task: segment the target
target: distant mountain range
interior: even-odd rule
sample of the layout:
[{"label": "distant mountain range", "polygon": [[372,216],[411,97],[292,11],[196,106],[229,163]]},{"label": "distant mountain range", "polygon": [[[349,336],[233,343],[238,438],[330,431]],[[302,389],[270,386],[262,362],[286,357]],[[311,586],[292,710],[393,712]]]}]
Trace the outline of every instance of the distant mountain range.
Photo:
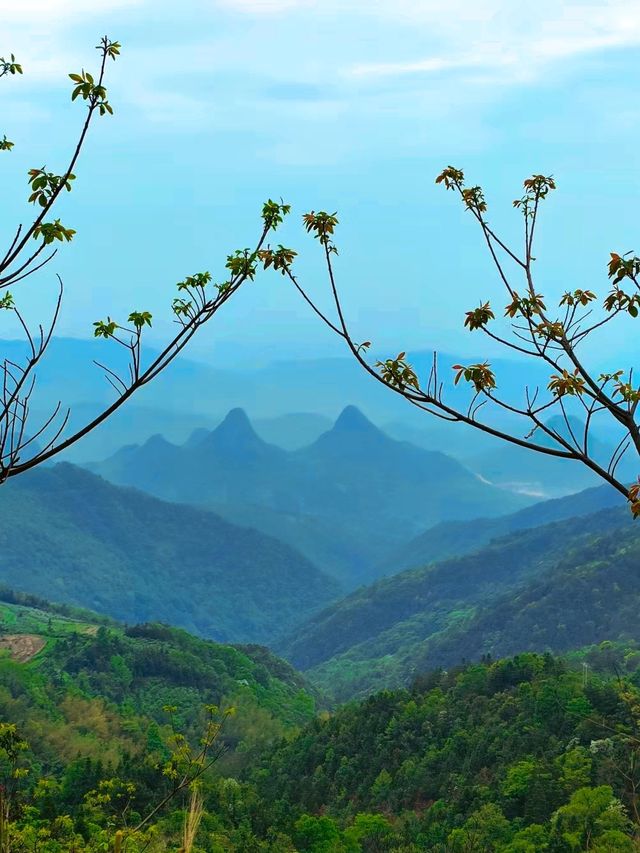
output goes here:
[{"label": "distant mountain range", "polygon": [[[615,507],[590,514],[517,531],[468,553],[403,572],[360,589],[309,619],[277,649],[321,687],[342,700],[377,689],[406,683],[415,673],[480,657],[481,653],[501,655],[528,649],[561,651],[606,639],[640,635],[634,612],[640,603],[640,527],[633,524],[627,507]],[[469,523],[469,527],[482,526],[483,521]],[[631,598],[622,606],[623,594]]]},{"label": "distant mountain range", "polygon": [[[461,424],[438,424],[424,417],[420,425],[397,421],[388,424],[384,427],[391,436],[431,449],[443,449],[475,473],[492,483],[543,500],[575,493],[601,484],[599,476],[577,461],[560,459],[537,453],[493,437]],[[606,467],[620,438],[600,431],[604,424],[598,423],[591,431],[589,443],[591,454]],[[630,480],[635,478],[633,454],[629,453],[619,466],[618,474]],[[570,433],[563,418],[554,415],[545,423],[564,437],[569,437]],[[581,440],[584,432],[584,420],[571,415],[568,420],[574,436]],[[535,438],[538,444],[549,447],[554,442],[539,430]],[[524,437],[528,429],[514,423],[509,430],[512,435]]]},{"label": "distant mountain range", "polygon": [[64,463],[51,468],[41,468],[3,484],[0,490],[0,582],[57,601],[88,607],[130,623],[154,620],[169,622],[215,640],[267,643],[340,595],[340,586],[291,547],[257,531],[236,526],[208,510],[170,504],[130,488],[117,487],[81,468]]},{"label": "distant mountain range", "polygon": [[[350,357],[279,360],[263,366],[236,368],[234,360],[206,362],[189,358],[188,353],[179,357],[165,373],[138,394],[128,408],[137,407],[150,412],[146,437],[163,430],[152,426],[159,415],[169,423],[197,416],[203,426],[216,423],[233,407],[246,406],[255,420],[270,419],[291,412],[313,413],[333,418],[349,401],[365,410],[380,423],[395,421],[412,424],[438,434],[437,423],[373,380]],[[79,406],[97,406],[113,400],[113,390],[94,361],[98,361],[117,371],[126,370],[126,358],[123,349],[102,339],[54,338],[38,373],[37,388],[32,401],[35,410],[46,411],[60,400],[74,410]],[[500,378],[501,390],[508,395],[522,393],[522,361],[493,358],[492,363]],[[453,386],[451,365],[460,360],[458,355],[442,354],[440,358],[442,378],[452,399],[462,404],[470,397],[467,388]],[[14,361],[28,356],[28,348],[23,341],[3,340],[0,345],[4,355]],[[412,352],[408,356],[421,377],[428,376],[432,360],[432,352]],[[144,349],[143,360],[151,361],[158,351],[151,344]],[[537,370],[530,377],[532,381],[545,380],[546,372]],[[139,436],[130,436],[124,443],[141,440]],[[101,440],[111,442],[106,430]],[[434,443],[431,448],[445,449]],[[465,432],[462,426],[456,433]]]},{"label": "distant mountain range", "polygon": [[522,530],[528,530],[548,523],[591,514],[600,510],[625,505],[625,500],[619,492],[609,485],[602,485],[565,497],[539,502],[515,513],[495,518],[480,518],[467,525],[456,522],[443,522],[427,530],[387,556],[379,567],[380,574],[395,574],[404,569],[423,566],[431,562],[471,553],[494,539]]},{"label": "distant mountain range", "polygon": [[[288,450],[296,450],[316,440],[349,401],[364,410],[394,438],[407,441],[430,451],[443,451],[489,481],[543,499],[581,490],[598,482],[582,466],[542,457],[506,445],[462,424],[444,424],[409,405],[370,378],[348,357],[281,361],[252,368],[237,368],[232,361],[206,363],[181,357],[163,375],[141,391],[116,415],[64,454],[64,460],[79,463],[106,458],[125,445],[142,442],[159,433],[172,443],[183,444],[196,429],[212,429],[232,407],[247,407],[257,432],[264,440]],[[47,417],[58,402],[72,407],[68,431],[86,423],[113,398],[113,391],[94,362],[102,362],[119,372],[127,371],[122,349],[105,341],[55,338],[41,367],[32,404],[31,432]],[[522,395],[522,361],[492,358],[503,396],[516,402]],[[469,403],[469,388],[453,387],[451,366],[461,359],[443,352],[438,361],[447,399],[463,408]],[[412,352],[408,357],[420,376],[428,376],[432,361],[432,352]],[[15,361],[26,355],[24,341],[2,341],[3,354]],[[596,425],[595,443],[608,450],[617,443],[616,437],[605,432],[604,423]],[[536,365],[528,365],[527,378],[531,384],[548,382],[547,372]],[[498,414],[496,424],[519,434],[528,431],[523,424]],[[154,347],[145,348],[147,361],[155,355]]]},{"label": "distant mountain range", "polygon": [[267,532],[299,549],[303,554],[351,588],[379,575],[375,567],[384,555],[421,531],[446,519],[501,515],[530,504],[532,500],[490,485],[444,454],[432,452],[392,439],[375,426],[354,406],[346,407],[331,428],[306,447],[290,452],[260,439],[243,410],[235,408],[214,431],[199,431],[179,447],[156,435],[141,446],[127,446],[104,462],[91,464],[90,469],[117,484],[135,486],[166,500],[209,506],[226,518]]}]

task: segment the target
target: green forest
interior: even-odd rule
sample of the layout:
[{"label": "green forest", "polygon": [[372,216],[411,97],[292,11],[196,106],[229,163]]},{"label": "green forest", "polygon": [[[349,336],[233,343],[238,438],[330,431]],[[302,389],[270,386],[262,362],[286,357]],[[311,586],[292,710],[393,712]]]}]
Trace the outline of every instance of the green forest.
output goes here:
[{"label": "green forest", "polygon": [[[275,853],[402,853],[464,851],[515,853],[637,850],[634,839],[640,825],[640,649],[604,642],[563,658],[531,653],[433,671],[417,677],[407,689],[385,691],[330,712],[320,695],[288,665],[260,646],[224,646],[156,623],[127,627],[69,607],[53,607],[38,599],[4,590],[0,607],[2,622],[0,670],[0,744],[3,820],[0,841],[17,853],[181,850],[190,831],[192,853],[271,851]],[[196,782],[180,789],[184,777]],[[198,755],[208,743],[206,759]]]},{"label": "green forest", "polygon": [[[341,596],[339,576],[321,572],[293,547],[224,520],[209,509],[172,504],[65,463],[25,477],[1,492],[7,520],[1,563],[8,585],[0,588],[0,848],[3,853],[161,853],[458,853],[567,853],[639,850],[640,812],[640,646],[637,640],[638,531],[624,508],[602,487],[469,524],[449,521],[428,530],[403,549],[408,567]],[[65,603],[53,604],[40,596],[53,587]],[[182,534],[198,530],[192,546]],[[160,611],[166,622],[144,618]]]}]

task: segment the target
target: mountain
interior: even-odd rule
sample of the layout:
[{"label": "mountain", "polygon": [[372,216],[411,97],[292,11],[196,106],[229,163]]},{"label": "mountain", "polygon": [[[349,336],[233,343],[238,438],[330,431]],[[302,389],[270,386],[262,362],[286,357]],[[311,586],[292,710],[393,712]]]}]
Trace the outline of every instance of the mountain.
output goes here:
[{"label": "mountain", "polygon": [[[475,636],[475,651],[486,646],[493,634],[491,611],[494,602],[509,600],[547,572],[559,571],[558,565],[580,567],[590,547],[598,549],[597,534],[615,536],[630,527],[633,535],[640,536],[631,522],[627,509],[613,508],[582,518],[574,518],[514,533],[492,542],[476,552],[401,573],[360,589],[317,614],[277,645],[278,650],[298,668],[307,672],[312,681],[341,700],[386,686],[401,685],[417,671],[439,665],[440,659],[429,657],[430,649],[437,648],[441,637],[457,637],[458,628],[463,633],[479,612],[489,613],[483,624],[485,643]],[[593,627],[591,643],[599,640]],[[636,540],[636,561],[640,548],[640,541]],[[579,610],[575,619],[585,618]],[[473,642],[464,647],[468,651]]]},{"label": "mountain", "polygon": [[[461,424],[441,424],[427,421],[424,417],[419,423],[415,418],[410,424],[407,420],[390,422],[385,428],[392,437],[407,440],[420,447],[443,450],[474,472],[490,482],[543,500],[567,495],[596,486],[601,482],[597,475],[578,462],[553,458],[510,444]],[[604,428],[604,422],[591,429],[590,451],[594,458],[607,465],[621,435],[610,435]],[[584,432],[584,421],[574,416],[568,416],[569,428],[563,417],[554,416],[545,423],[565,438],[574,436],[580,439]],[[630,460],[624,460],[619,469],[623,477],[632,480],[635,476]],[[535,437],[537,443],[547,447],[555,446],[550,438],[538,430]],[[513,435],[524,435],[522,421],[506,425]]]},{"label": "mountain", "polygon": [[518,593],[500,597],[481,607],[467,622],[426,643],[415,664],[418,671],[455,665],[464,659],[476,660],[483,654],[496,658],[531,650],[563,652],[604,641],[628,642],[640,639],[637,615],[640,604],[640,532],[634,524],[625,528],[594,535],[584,544],[574,547],[548,571],[531,580]]},{"label": "mountain", "polygon": [[[6,483],[0,490],[0,511],[4,520],[0,534],[0,581],[32,593],[91,608],[131,623],[152,620],[167,621],[207,637],[242,642],[267,642],[337,596],[339,585],[289,546],[252,529],[235,526],[210,511],[164,502],[134,489],[115,486],[82,469],[63,462],[52,468],[41,468]],[[153,442],[156,453],[166,451],[164,439]]]},{"label": "mountain", "polygon": [[[216,411],[202,392],[203,388],[217,387],[222,395],[228,396],[235,384],[232,376],[222,376],[214,369],[206,365],[180,358],[153,383],[137,392],[134,398],[82,441],[64,453],[64,461],[86,461],[107,456],[123,445],[146,440],[150,435],[160,432],[173,440],[184,441],[195,427],[212,425],[224,408]],[[37,370],[37,380],[32,399],[28,430],[33,432],[47,420],[60,401],[63,413],[70,407],[70,417],[64,436],[85,425],[114,400],[114,391],[95,362],[102,363],[126,377],[127,365],[124,349],[105,341],[64,338],[54,338]],[[24,341],[3,340],[0,345],[4,357],[20,362],[29,354]],[[149,347],[144,357],[148,362],[158,353]],[[49,438],[55,431],[49,430]]]},{"label": "mountain", "polygon": [[[142,443],[155,434],[161,434],[171,442],[181,444],[198,428],[212,429],[216,419],[203,414],[177,411],[140,405],[135,400],[129,402],[94,430],[84,437],[82,441],[62,453],[57,461],[66,461],[79,464],[106,457],[118,451],[123,446],[138,443]],[[90,423],[104,408],[99,403],[79,402],[72,405],[71,415],[73,428]],[[34,411],[33,425],[44,423],[52,411],[45,409]]]},{"label": "mountain", "polygon": [[[174,443],[183,444],[195,429],[212,427],[232,408],[249,405],[260,437],[290,451],[314,440],[330,418],[350,401],[372,415],[377,422],[393,424],[390,435],[433,451],[443,451],[493,483],[510,486],[538,498],[558,496],[588,487],[596,482],[585,468],[556,460],[533,457],[515,447],[509,448],[462,424],[444,424],[411,406],[373,380],[350,357],[289,360],[237,368],[237,358],[217,358],[208,363],[181,356],[160,377],[138,392],[126,406],[62,456],[67,461],[82,463],[107,458],[123,445],[142,443],[158,432]],[[31,432],[48,417],[58,401],[72,409],[66,434],[91,420],[115,395],[95,362],[99,362],[126,376],[126,353],[122,348],[97,339],[54,338],[43,363],[39,367],[37,384],[32,400]],[[501,394],[509,400],[518,401],[522,395],[522,361],[497,358],[491,362],[500,381]],[[462,358],[444,353],[438,358],[447,401],[466,409],[471,391],[462,385],[453,387],[451,366]],[[419,351],[407,354],[421,378],[429,375],[434,353]],[[23,341],[2,341],[2,352],[12,360],[20,360],[28,354]],[[547,372],[538,365],[529,365],[526,373],[532,385],[548,382]],[[522,425],[510,417],[497,412],[495,424],[522,433]],[[618,440],[604,432],[596,435],[597,442],[608,448]],[[149,362],[158,354],[153,345],[145,346],[144,361]],[[372,357],[386,358],[388,353],[379,352]],[[481,352],[475,360],[485,360]],[[470,356],[461,360],[470,364]]]},{"label": "mountain", "polygon": [[589,489],[569,496],[540,502],[515,513],[495,518],[481,518],[470,524],[462,525],[458,522],[443,522],[430,528],[386,557],[380,565],[380,574],[394,574],[401,570],[473,552],[492,540],[520,530],[527,530],[537,526],[578,516],[585,516],[607,508],[626,505],[626,501],[619,492],[607,484]]},{"label": "mountain", "polygon": [[438,521],[484,514],[499,515],[528,504],[530,500],[484,483],[456,461],[439,452],[431,452],[392,439],[371,423],[356,406],[347,406],[333,425],[309,446],[290,452],[260,439],[243,409],[233,409],[219,426],[208,434],[199,431],[179,448],[156,436],[138,448],[127,447],[104,462],[93,464],[90,469],[119,485],[134,485],[164,499],[207,506],[232,521],[252,526],[287,542],[351,588],[376,576],[374,567],[383,554]]},{"label": "mountain", "polygon": [[[351,357],[288,359],[265,364],[263,355],[252,364],[240,360],[237,351],[218,356],[208,347],[213,356],[206,361],[180,355],[165,373],[139,391],[127,406],[83,442],[66,453],[66,460],[79,462],[108,457],[122,444],[141,443],[158,431],[173,442],[184,442],[192,430],[218,422],[230,408],[250,405],[251,416],[260,421],[278,419],[288,412],[312,412],[326,419],[334,416],[350,401],[371,414],[378,422],[398,421],[431,431],[438,422],[411,406],[368,376]],[[45,360],[39,367],[37,387],[31,402],[35,414],[48,415],[59,400],[71,407],[71,427],[82,425],[104,404],[113,400],[114,393],[95,360],[126,376],[126,351],[104,340],[55,337],[52,341]],[[508,359],[492,359],[502,390],[510,397],[521,394],[522,362]],[[448,399],[465,407],[471,395],[468,388],[453,387],[451,366],[461,360],[461,356],[444,354],[440,356],[441,374]],[[429,376],[433,355],[431,351],[409,353],[409,359],[421,377]],[[24,341],[4,340],[1,345],[4,356],[16,362],[29,354]],[[443,432],[443,442],[428,446],[455,455],[452,436],[465,434],[464,427]],[[142,356],[147,364],[158,354],[157,344],[148,343]],[[534,365],[529,367],[529,375],[544,382],[545,374]],[[263,438],[279,444],[267,424]],[[468,431],[467,446],[479,437],[476,431]],[[300,442],[299,417],[292,443]],[[388,358],[389,352],[372,353],[372,358]],[[476,360],[484,361],[484,354],[478,353]],[[310,428],[308,438],[315,438]],[[262,423],[257,431],[262,435]]]}]

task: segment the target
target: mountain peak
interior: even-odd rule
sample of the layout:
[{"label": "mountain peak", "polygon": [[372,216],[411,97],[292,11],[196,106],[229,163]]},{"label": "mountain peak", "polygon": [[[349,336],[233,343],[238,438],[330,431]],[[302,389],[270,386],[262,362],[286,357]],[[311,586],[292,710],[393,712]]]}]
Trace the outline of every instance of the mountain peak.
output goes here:
[{"label": "mountain peak", "polygon": [[228,449],[234,448],[245,449],[252,447],[260,447],[264,444],[255,431],[245,411],[241,408],[235,408],[230,411],[219,425],[214,429],[200,446],[209,444]]},{"label": "mountain peak", "polygon": [[322,457],[327,453],[333,460],[346,454],[350,457],[369,454],[374,450],[379,451],[384,446],[393,446],[398,445],[376,426],[354,405],[347,405],[340,414],[331,428],[318,437],[316,441],[307,448],[300,449],[302,454],[308,452],[313,456],[318,454]]},{"label": "mountain peak", "polygon": [[215,432],[225,429],[237,431],[247,431],[254,432],[249,418],[244,409],[237,407],[230,410],[223,420],[214,431]]},{"label": "mountain peak", "polygon": [[[160,433],[156,433],[149,437],[142,446],[147,449],[150,449],[155,451],[160,450],[164,450],[167,448],[171,448],[175,449],[175,445],[170,442]],[[137,448],[137,445],[129,445],[126,449],[130,451]],[[123,447],[121,450],[126,450]]]},{"label": "mountain peak", "polygon": [[333,432],[340,432],[379,433],[380,431],[355,405],[347,405],[340,414],[333,427]]}]

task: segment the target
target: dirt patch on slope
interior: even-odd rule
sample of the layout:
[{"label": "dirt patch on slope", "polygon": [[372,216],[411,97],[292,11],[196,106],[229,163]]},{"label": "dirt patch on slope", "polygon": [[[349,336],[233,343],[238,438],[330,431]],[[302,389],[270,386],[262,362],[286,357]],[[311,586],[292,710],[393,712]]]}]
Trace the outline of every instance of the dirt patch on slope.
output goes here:
[{"label": "dirt patch on slope", "polygon": [[13,660],[22,663],[28,662],[31,659],[45,646],[46,640],[39,635],[21,634],[7,634],[0,636],[0,649],[8,649]]}]

